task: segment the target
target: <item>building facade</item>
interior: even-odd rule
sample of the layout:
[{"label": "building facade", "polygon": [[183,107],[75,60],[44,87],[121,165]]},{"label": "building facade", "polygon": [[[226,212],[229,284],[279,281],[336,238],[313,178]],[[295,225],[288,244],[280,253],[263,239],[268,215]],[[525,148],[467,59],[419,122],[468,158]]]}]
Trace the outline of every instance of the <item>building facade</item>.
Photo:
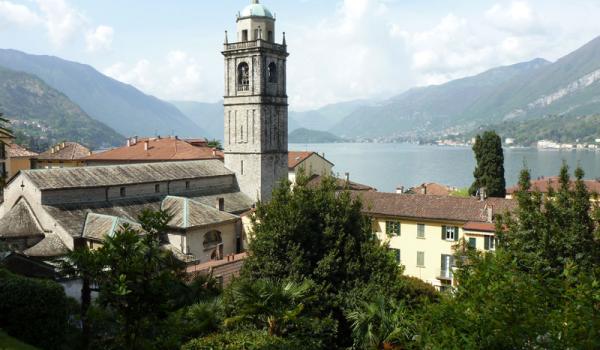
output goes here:
[{"label": "building facade", "polygon": [[251,4],[237,15],[237,30],[235,42],[229,44],[226,32],[223,54],[225,61],[224,126],[224,158],[225,166],[236,173],[240,189],[251,198],[257,200],[268,200],[276,183],[287,177],[288,148],[288,105],[286,87],[286,62],[288,54],[284,36],[282,44],[277,44],[275,36],[275,16],[257,0],[252,0]]},{"label": "building facade", "polygon": [[462,240],[474,248],[484,251],[494,250],[496,245],[495,228],[495,216],[514,210],[516,205],[515,201],[501,198],[489,198],[485,200],[447,196],[419,195],[373,192],[355,193],[362,198],[364,205],[364,212],[373,219],[373,230],[382,242],[387,243],[394,252],[399,264],[403,265],[406,275],[419,278],[439,289],[444,289],[454,284],[453,270],[455,249]]},{"label": "building facade", "polygon": [[33,159],[33,169],[49,169],[56,168],[79,167],[84,165],[82,158],[89,156],[92,153],[90,149],[76,142],[62,142],[53,146]]},{"label": "building facade", "polygon": [[328,176],[332,175],[332,168],[335,165],[316,152],[304,152],[290,151],[288,158],[288,179],[291,183],[295,183],[297,175],[302,171],[304,175],[310,178],[313,176]]}]

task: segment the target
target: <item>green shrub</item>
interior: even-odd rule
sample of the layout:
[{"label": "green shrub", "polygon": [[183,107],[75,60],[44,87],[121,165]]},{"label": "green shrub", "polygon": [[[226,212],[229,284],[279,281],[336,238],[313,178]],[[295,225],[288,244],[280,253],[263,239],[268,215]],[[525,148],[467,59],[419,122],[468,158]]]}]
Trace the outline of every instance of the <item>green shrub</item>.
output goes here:
[{"label": "green shrub", "polygon": [[28,343],[48,349],[59,349],[65,341],[68,327],[68,299],[62,287],[53,281],[32,279],[15,275],[0,268],[0,326],[9,334]]},{"label": "green shrub", "polygon": [[202,338],[193,340],[182,347],[183,350],[279,350],[302,349],[306,349],[306,343],[293,339],[288,339],[280,337],[269,336],[266,331],[246,330],[232,332],[218,333]]}]

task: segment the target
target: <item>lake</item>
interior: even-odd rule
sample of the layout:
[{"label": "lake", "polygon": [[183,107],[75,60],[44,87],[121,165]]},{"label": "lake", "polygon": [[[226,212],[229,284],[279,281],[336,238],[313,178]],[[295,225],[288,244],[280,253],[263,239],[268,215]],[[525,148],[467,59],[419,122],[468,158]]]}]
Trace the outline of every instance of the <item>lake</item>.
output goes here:
[{"label": "lake", "polygon": [[[474,155],[471,148],[405,144],[339,143],[337,144],[290,144],[288,149],[296,151],[308,150],[324,153],[326,158],[335,164],[334,172],[342,176],[348,171],[352,181],[374,186],[380,191],[393,192],[398,186],[411,187],[426,182],[433,182],[460,187],[469,187],[473,181],[473,172],[475,165]],[[584,169],[587,178],[600,178],[600,152],[586,151],[542,150],[528,149],[504,149],[506,184],[510,186],[517,183],[519,173],[525,163],[532,173],[532,177],[557,175],[564,160],[572,170],[579,165]]]}]

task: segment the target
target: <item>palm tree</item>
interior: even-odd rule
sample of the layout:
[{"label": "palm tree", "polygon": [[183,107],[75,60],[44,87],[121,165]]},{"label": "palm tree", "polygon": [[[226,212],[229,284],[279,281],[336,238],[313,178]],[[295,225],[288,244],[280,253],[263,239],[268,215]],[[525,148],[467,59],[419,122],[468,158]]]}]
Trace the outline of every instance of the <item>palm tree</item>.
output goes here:
[{"label": "palm tree", "polygon": [[355,346],[360,349],[370,350],[391,349],[402,349],[401,345],[412,339],[412,324],[408,317],[407,309],[402,305],[398,305],[392,301],[388,302],[383,296],[378,296],[371,302],[365,302],[356,310],[349,313],[348,318],[352,323],[352,327]]},{"label": "palm tree", "polygon": [[248,322],[260,327],[267,328],[269,336],[280,336],[284,334],[287,327],[300,317],[304,307],[303,302],[312,286],[308,281],[301,283],[273,281],[264,279],[255,281],[240,281],[232,286],[232,293],[235,307],[234,312],[237,314],[225,320],[225,325],[228,326],[243,322]]}]

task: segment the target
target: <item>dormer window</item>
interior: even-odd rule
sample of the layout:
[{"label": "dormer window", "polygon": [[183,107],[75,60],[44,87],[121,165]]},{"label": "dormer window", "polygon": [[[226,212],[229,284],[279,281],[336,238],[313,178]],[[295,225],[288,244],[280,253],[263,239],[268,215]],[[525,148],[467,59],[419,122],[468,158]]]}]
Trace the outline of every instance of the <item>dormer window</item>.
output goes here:
[{"label": "dormer window", "polygon": [[238,69],[238,91],[248,91],[249,89],[249,67],[247,63],[243,62],[239,64]]}]

